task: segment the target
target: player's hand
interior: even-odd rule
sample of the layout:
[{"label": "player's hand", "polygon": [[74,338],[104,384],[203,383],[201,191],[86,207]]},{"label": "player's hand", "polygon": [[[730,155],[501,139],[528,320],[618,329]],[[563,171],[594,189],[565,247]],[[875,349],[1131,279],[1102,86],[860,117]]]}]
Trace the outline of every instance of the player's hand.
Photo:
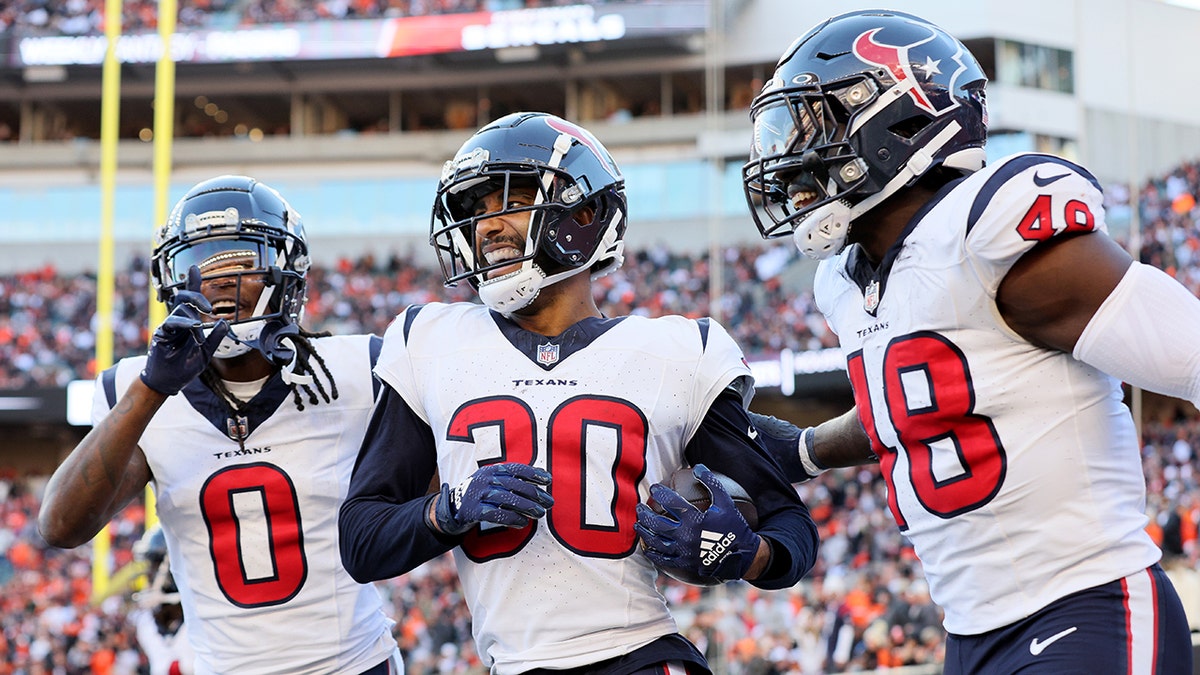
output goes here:
[{"label": "player's hand", "polygon": [[201,275],[197,267],[191,266],[185,290],[178,291],[173,300],[170,314],[154,333],[144,368],[140,376],[142,381],[152,390],[168,396],[176,394],[206,368],[218,346],[230,329],[225,319],[218,320],[206,337],[201,314],[212,312],[211,304],[200,292]]},{"label": "player's hand", "polygon": [[752,530],[735,505],[732,499],[710,470],[701,463],[693,468],[694,476],[707,486],[712,496],[711,506],[705,511],[701,511],[673,490],[657,482],[650,487],[651,496],[669,515],[659,515],[643,502],[637,505],[637,521],[633,526],[642,539],[646,556],[659,568],[677,569],[724,581],[743,578],[753,563],[761,538]]},{"label": "player's hand", "polygon": [[524,527],[532,519],[540,519],[555,502],[545,488],[551,484],[551,475],[542,469],[519,463],[500,463],[482,467],[455,488],[443,483],[434,510],[436,528],[445,534],[455,536],[464,534],[480,523],[489,523],[511,527]]}]

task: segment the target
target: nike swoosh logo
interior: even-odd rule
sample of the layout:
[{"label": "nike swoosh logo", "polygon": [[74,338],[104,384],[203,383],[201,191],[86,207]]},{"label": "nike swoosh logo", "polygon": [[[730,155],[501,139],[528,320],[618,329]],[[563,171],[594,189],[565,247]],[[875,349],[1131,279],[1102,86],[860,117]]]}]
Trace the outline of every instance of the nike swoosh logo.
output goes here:
[{"label": "nike swoosh logo", "polygon": [[1050,645],[1068,635],[1076,631],[1078,628],[1073,626],[1047,638],[1043,641],[1039,641],[1036,637],[1031,641],[1029,648],[1030,653],[1035,656],[1040,654]]},{"label": "nike swoosh logo", "polygon": [[758,433],[757,429],[752,426],[748,428],[748,435],[751,440],[758,438]]},{"label": "nike swoosh logo", "polygon": [[1033,181],[1038,187],[1045,187],[1071,174],[1068,173],[1062,174],[1043,178],[1043,177],[1036,173],[1034,174]]}]

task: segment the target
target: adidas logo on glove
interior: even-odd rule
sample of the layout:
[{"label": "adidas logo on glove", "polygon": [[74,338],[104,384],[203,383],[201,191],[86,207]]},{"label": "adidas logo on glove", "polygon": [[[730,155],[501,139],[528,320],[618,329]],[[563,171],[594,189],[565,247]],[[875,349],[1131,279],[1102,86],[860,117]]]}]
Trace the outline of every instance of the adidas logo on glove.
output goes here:
[{"label": "adidas logo on glove", "polygon": [[732,532],[722,535],[721,533],[704,530],[701,534],[700,548],[702,553],[701,558],[701,565],[710,566],[722,559],[732,543],[736,540],[736,535]]}]

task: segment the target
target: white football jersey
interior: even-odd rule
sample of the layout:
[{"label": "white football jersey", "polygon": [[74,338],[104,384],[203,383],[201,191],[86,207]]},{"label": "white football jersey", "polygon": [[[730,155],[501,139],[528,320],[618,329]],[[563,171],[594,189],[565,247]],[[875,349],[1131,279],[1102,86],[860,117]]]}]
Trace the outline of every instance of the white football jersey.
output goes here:
[{"label": "white football jersey", "polygon": [[[150,467],[157,508],[167,541],[171,570],[180,591],[188,634],[197,658],[195,673],[356,675],[386,660],[397,647],[377,589],[353,581],[340,562],[337,518],[374,402],[371,351],[371,335],[311,339],[336,381],[338,397],[330,402],[309,403],[300,412],[277,374],[252,401],[244,419],[231,420],[213,393],[197,380],[165,402],[139,440]],[[143,369],[145,357],[125,358],[98,379],[93,418],[98,423]],[[231,437],[241,426],[250,433],[242,446]]]},{"label": "white football jersey", "polygon": [[1074,232],[1106,231],[1101,192],[1093,177],[1075,165],[1048,155],[1025,154],[1011,157],[965,178],[914,220],[874,273],[856,246],[819,265],[815,287],[816,301],[841,342],[860,417],[880,459],[892,513],[922,561],[934,600],[945,610],[945,628],[955,634],[977,634],[1012,623],[1073,592],[1122,578],[1159,560],[1160,552],[1145,531],[1145,491],[1137,435],[1118,381],[1064,353],[1036,347],[1013,332],[1002,320],[995,301],[998,286],[1016,260],[1040,241]]},{"label": "white football jersey", "polygon": [[195,658],[194,652],[187,637],[187,625],[181,625],[176,632],[166,635],[160,633],[152,612],[148,610],[139,610],[133,615],[138,646],[145,655],[148,662],[149,675],[193,675]]},{"label": "white football jersey", "polygon": [[657,570],[642,553],[634,528],[636,503],[646,500],[650,486],[684,465],[683,450],[719,393],[736,380],[751,377],[740,350],[719,323],[674,317],[584,320],[553,340],[520,330],[507,321],[504,332],[485,306],[461,303],[428,305],[402,313],[389,328],[376,371],[434,431],[440,480],[455,486],[484,465],[503,460],[546,468],[554,477],[550,490],[555,502],[546,517],[520,529],[499,528],[472,531],[454,551],[478,649],[495,674],[504,675],[541,667],[566,668],[590,664],[621,655],[678,629],[655,585]]}]

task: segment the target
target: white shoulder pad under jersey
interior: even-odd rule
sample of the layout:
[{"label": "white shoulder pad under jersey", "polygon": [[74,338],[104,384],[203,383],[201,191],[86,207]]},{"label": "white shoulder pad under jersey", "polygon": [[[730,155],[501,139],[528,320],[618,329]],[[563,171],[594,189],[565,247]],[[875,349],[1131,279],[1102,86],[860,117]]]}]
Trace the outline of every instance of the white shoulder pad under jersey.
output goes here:
[{"label": "white shoulder pad under jersey", "polygon": [[476,640],[497,675],[544,667],[574,667],[606,660],[677,629],[655,585],[656,568],[641,554],[634,529],[636,503],[646,498],[650,486],[684,464],[683,450],[718,395],[735,380],[751,377],[738,347],[717,322],[678,317],[586,319],[553,340],[526,332],[482,306],[462,303],[408,308],[390,326],[376,371],[432,429],[437,445],[439,478],[454,486],[485,464],[509,460],[542,467],[552,473],[555,504],[545,518],[522,529],[473,532],[455,552]]},{"label": "white shoulder pad under jersey", "polygon": [[1077,232],[1106,237],[1101,192],[1090,174],[1070,162],[1046,155],[1026,154],[1007,158],[956,183],[916,217],[878,266],[871,265],[855,246],[820,265],[814,287],[816,301],[841,342],[860,417],[880,457],[892,513],[920,556],[935,600],[944,608],[947,630],[970,635],[1009,624],[1070,593],[1125,576],[1157,560],[1159,552],[1144,531],[1144,488],[1136,433],[1118,381],[1064,353],[1042,349],[1027,342],[1004,324],[995,302],[997,287],[1019,257],[1044,240]]},{"label": "white shoulder pad under jersey", "polygon": [[[291,392],[276,374],[250,403],[242,416],[231,415],[198,379],[163,404],[139,441],[152,473],[158,514],[168,543],[171,570],[180,589],[188,635],[197,657],[196,672],[266,675],[278,672],[356,675],[384,661],[395,649],[390,620],[383,612],[381,598],[374,586],[357,584],[342,567],[338,545],[337,517],[373,406],[376,386],[371,370],[380,339],[365,335],[311,339],[337,385],[337,399],[313,403],[303,396],[304,411],[298,409]],[[146,357],[126,358],[97,379],[94,420],[101,419],[140,373]],[[242,444],[230,436],[248,432]],[[317,375],[329,394],[326,376]]]}]

